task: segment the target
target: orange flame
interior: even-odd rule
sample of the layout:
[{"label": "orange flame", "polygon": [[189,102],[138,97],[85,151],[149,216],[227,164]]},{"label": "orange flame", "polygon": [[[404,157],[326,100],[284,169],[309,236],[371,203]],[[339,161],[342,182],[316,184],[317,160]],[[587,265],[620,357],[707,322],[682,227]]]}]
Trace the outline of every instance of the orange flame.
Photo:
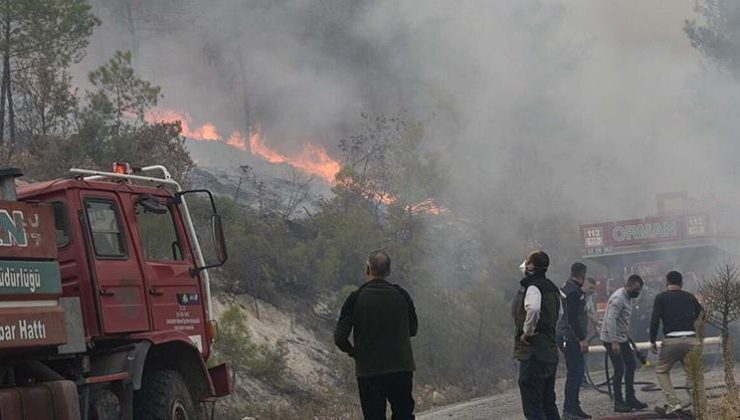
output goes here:
[{"label": "orange flame", "polygon": [[[303,151],[297,156],[287,156],[266,146],[261,132],[258,128],[250,134],[249,143],[241,133],[235,131],[225,142],[228,145],[246,151],[248,146],[250,152],[272,163],[285,163],[312,175],[316,175],[332,185],[335,181],[336,174],[341,170],[341,163],[331,158],[326,150],[320,146],[310,144],[304,144]],[[180,120],[182,136],[201,141],[225,141],[215,126],[209,122],[199,126],[194,126],[189,113],[165,109],[156,109],[146,113],[145,120],[150,123],[161,122],[171,123]]]},{"label": "orange flame", "polygon": [[227,141],[226,144],[244,151],[247,151],[247,143],[243,135],[238,132],[234,132]]},{"label": "orange flame", "polygon": [[192,128],[192,117],[187,113],[163,109],[155,109],[148,112],[145,116],[145,121],[149,123],[161,122],[172,123],[176,121],[180,121],[182,131],[181,134],[186,137],[196,140],[205,141],[218,141],[222,138],[214,124],[206,123],[198,127]]},{"label": "orange flame", "polygon": [[428,198],[416,204],[407,206],[407,209],[410,213],[415,214],[421,212],[434,215],[439,215],[449,213],[449,209],[439,206],[432,198]]},{"label": "orange flame", "polygon": [[[193,125],[193,120],[189,113],[166,109],[155,109],[148,112],[145,116],[145,121],[149,123],[163,122],[168,123],[180,121],[182,135],[191,139],[201,141],[223,141],[228,145],[243,151],[249,151],[253,154],[273,164],[286,164],[318,177],[332,185],[336,184],[336,176],[342,167],[339,161],[333,159],[323,147],[309,143],[304,143],[302,152],[296,156],[287,156],[271,148],[265,144],[265,139],[260,129],[255,129],[250,133],[249,142],[239,131],[234,131],[228,139],[223,138],[214,124],[210,123],[205,123],[199,126]],[[435,215],[446,214],[448,210],[437,205],[433,199],[429,198],[418,203],[406,206],[406,210],[413,214],[424,213]],[[390,194],[386,194],[374,197],[380,203],[387,206],[396,202],[398,198]]]},{"label": "orange flame", "polygon": [[341,168],[341,164],[329,156],[327,151],[323,148],[309,143],[304,144],[302,152],[297,156],[287,156],[265,145],[263,136],[260,130],[256,129],[250,134],[249,147],[252,154],[257,155],[272,163],[285,163],[312,175],[318,176],[330,184],[334,184],[336,180],[336,176],[339,172]]}]

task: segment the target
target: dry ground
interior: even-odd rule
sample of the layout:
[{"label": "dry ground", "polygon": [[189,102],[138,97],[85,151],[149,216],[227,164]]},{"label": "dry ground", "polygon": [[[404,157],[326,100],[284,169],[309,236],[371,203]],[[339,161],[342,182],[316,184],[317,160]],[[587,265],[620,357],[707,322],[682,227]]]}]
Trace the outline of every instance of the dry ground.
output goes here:
[{"label": "dry ground", "polygon": [[[458,420],[523,419],[521,412],[521,404],[517,388],[488,397],[436,409],[418,415],[419,420]],[[608,396],[597,391],[592,388],[582,390],[580,400],[585,411],[597,418],[613,414],[613,405]],[[636,385],[638,398],[648,404],[651,412],[655,406],[664,404],[664,398],[662,392],[653,390],[649,391],[642,390],[642,385]],[[715,386],[723,383],[721,368],[715,368],[706,374],[705,381],[708,388]],[[638,370],[635,381],[655,382],[654,371],[651,367]],[[685,375],[678,364],[671,375],[675,386],[685,385]],[[562,408],[562,395],[564,384],[564,378],[557,381],[556,390],[559,408]],[[685,401],[691,401],[686,391],[679,391],[679,396]],[[721,388],[707,392],[710,396],[722,394]],[[604,377],[603,372],[599,372],[594,379],[598,382],[603,381]]]}]

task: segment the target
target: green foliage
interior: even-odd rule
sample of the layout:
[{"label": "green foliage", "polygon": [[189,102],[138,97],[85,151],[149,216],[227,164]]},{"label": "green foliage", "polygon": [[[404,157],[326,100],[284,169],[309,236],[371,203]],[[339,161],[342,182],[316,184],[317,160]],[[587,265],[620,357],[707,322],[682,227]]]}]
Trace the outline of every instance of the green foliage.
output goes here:
[{"label": "green foliage", "polygon": [[[166,166],[177,180],[184,181],[194,165],[185,146],[185,139],[180,136],[181,126],[175,123],[148,123],[143,119],[146,112],[155,105],[161,95],[160,88],[137,78],[131,65],[129,53],[117,52],[114,58],[91,73],[90,80],[95,90],[85,94],[87,100],[83,108],[74,113],[74,126],[68,128],[69,135],[54,135],[44,134],[30,137],[25,153],[10,157],[16,162],[21,162],[30,178],[47,179],[62,176],[72,167],[109,170],[114,161],[127,161],[138,167],[159,164]],[[68,108],[77,105],[78,98],[61,96],[62,104],[56,103],[59,109],[48,116],[66,114]]]},{"label": "green foliage", "polygon": [[147,111],[156,105],[161,95],[161,88],[153,86],[148,82],[137,78],[131,63],[131,52],[117,51],[112,59],[88,75],[89,81],[98,90],[88,93],[88,105],[83,113],[99,120],[105,125],[112,129],[111,134],[117,135],[127,128],[127,123],[141,124]]},{"label": "green foliage", "polygon": [[281,379],[286,369],[286,358],[288,351],[284,342],[278,341],[274,347],[266,343],[260,344],[254,343],[247,326],[247,318],[238,305],[232,305],[222,314],[219,320],[219,335],[214,347],[216,355],[212,363],[228,362],[235,377],[241,374],[248,374],[260,378],[268,379],[277,385]]},{"label": "green foliage", "polygon": [[66,69],[59,69],[49,62],[52,58],[43,57],[43,61],[24,72],[17,74],[14,79],[20,98],[18,102],[18,128],[21,138],[27,139],[25,143],[35,136],[68,135],[73,126],[74,112],[78,105],[78,100],[71,86],[72,77]]},{"label": "green foliage", "polygon": [[91,13],[91,7],[86,0],[14,0],[12,1],[3,1],[3,23],[10,26],[10,31],[0,36],[0,41],[3,51],[8,51],[19,63],[30,64],[39,64],[35,61],[43,57],[58,67],[65,68],[70,64],[81,60],[93,29],[100,23]]},{"label": "green foliage", "polygon": [[214,346],[218,361],[227,361],[235,374],[247,368],[251,359],[256,351],[256,347],[252,341],[247,327],[246,318],[238,305],[231,305],[229,309],[223,312],[219,320],[219,334]]},{"label": "green foliage", "polygon": [[41,134],[46,135],[63,123],[71,113],[73,103],[69,92],[70,79],[67,69],[70,64],[81,60],[93,28],[100,23],[90,12],[90,5],[84,0],[4,0],[0,5],[0,52],[3,57],[2,82],[0,86],[0,138],[4,138],[7,105],[7,129],[12,144],[16,139],[16,107],[18,109],[24,137]]},{"label": "green foliage", "polygon": [[281,379],[287,368],[286,359],[288,352],[286,344],[282,341],[278,341],[273,348],[268,344],[261,344],[257,346],[257,351],[254,357],[249,362],[248,369],[251,374],[259,378],[271,379],[274,382]]}]

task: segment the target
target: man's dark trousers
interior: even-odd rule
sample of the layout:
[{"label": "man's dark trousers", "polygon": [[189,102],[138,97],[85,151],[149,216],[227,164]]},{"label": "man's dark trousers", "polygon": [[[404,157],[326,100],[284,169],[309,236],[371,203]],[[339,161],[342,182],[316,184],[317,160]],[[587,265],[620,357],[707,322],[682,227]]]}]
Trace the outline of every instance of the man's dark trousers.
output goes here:
[{"label": "man's dark trousers", "polygon": [[616,354],[612,351],[610,343],[604,343],[613,366],[613,390],[615,402],[624,402],[622,391],[622,379],[624,378],[626,398],[631,399],[635,397],[634,384],[634,377],[636,366],[635,356],[629,342],[619,343],[620,349],[620,354]]},{"label": "man's dark trousers", "polygon": [[546,362],[538,360],[533,356],[529,359],[520,361],[519,378],[518,383],[520,390],[524,415],[527,420],[560,420],[559,412],[556,404],[555,385],[555,379],[557,368],[557,362]]},{"label": "man's dark trousers", "polygon": [[564,411],[574,413],[578,413],[581,409],[579,397],[580,389],[584,373],[584,356],[581,350],[579,342],[571,339],[566,339],[564,351],[567,371],[564,394]]},{"label": "man's dark trousers", "polygon": [[413,381],[413,372],[399,372],[358,378],[358,385],[362,409],[365,420],[386,420],[386,400],[390,403],[393,420],[414,420],[414,400],[412,395]]}]

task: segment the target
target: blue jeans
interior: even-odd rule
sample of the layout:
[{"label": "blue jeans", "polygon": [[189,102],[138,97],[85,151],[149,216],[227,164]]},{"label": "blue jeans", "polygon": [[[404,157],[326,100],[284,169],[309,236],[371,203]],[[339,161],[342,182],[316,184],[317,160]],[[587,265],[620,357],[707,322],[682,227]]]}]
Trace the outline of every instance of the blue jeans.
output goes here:
[{"label": "blue jeans", "polygon": [[564,411],[576,413],[580,411],[580,402],[579,397],[580,389],[584,373],[584,356],[581,350],[579,342],[575,340],[566,339],[564,351],[567,371],[564,394]]}]

